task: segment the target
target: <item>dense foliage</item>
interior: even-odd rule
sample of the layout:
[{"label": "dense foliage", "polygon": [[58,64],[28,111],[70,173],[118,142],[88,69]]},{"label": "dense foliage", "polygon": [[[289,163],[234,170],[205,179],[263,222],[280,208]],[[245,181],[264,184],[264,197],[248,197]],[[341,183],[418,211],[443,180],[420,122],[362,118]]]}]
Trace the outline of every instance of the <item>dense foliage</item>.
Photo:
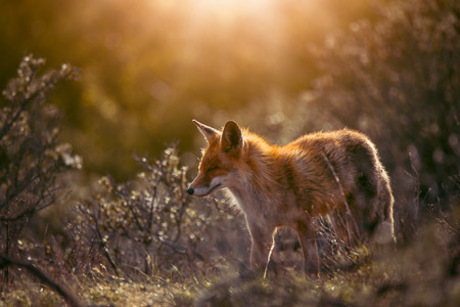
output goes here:
[{"label": "dense foliage", "polygon": [[322,48],[316,51],[325,75],[316,81],[315,99],[311,106],[318,112],[324,112],[339,125],[366,131],[377,144],[385,164],[390,171],[396,198],[398,215],[402,234],[406,235],[414,233],[414,222],[427,213],[446,209],[459,203],[460,183],[459,171],[460,167],[460,39],[460,3],[456,1],[399,1],[381,9],[382,20],[374,24],[364,21],[353,23],[348,33],[330,37]]},{"label": "dense foliage", "polygon": [[[444,205],[451,202],[458,192],[458,171],[460,167],[460,132],[459,128],[460,108],[460,49],[459,30],[460,4],[456,1],[405,1],[382,8],[382,21],[375,24],[363,21],[352,23],[350,32],[330,37],[324,46],[316,52],[323,66],[324,76],[316,81],[317,107],[342,125],[355,128],[370,134],[380,146],[382,156],[394,175],[402,175],[397,169],[409,170],[409,164],[420,178],[420,197],[429,203],[440,202]],[[398,176],[393,176],[397,187],[401,182]]]}]

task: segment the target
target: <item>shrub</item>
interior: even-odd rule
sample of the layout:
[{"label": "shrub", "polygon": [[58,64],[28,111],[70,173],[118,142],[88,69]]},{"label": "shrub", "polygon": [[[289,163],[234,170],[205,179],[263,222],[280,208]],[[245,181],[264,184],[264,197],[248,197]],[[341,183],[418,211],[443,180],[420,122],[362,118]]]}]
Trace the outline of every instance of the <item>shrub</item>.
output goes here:
[{"label": "shrub", "polygon": [[376,143],[385,164],[390,171],[397,203],[397,214],[404,236],[414,232],[420,214],[447,209],[459,194],[460,142],[459,126],[460,110],[458,106],[460,87],[460,39],[460,2],[447,0],[395,1],[380,8],[381,18],[374,22],[362,21],[351,24],[349,30],[327,38],[324,46],[314,52],[325,74],[316,81],[312,99],[307,107],[326,122],[361,130],[369,134]]},{"label": "shrub", "polygon": [[231,257],[231,236],[235,241],[241,230],[241,223],[235,223],[227,202],[221,198],[194,198],[185,193],[187,181],[185,167],[180,167],[175,147],[171,146],[165,150],[161,159],[151,162],[146,158],[136,158],[144,170],[137,174],[137,178],[123,183],[116,183],[109,175],[99,179],[100,189],[94,196],[81,202],[78,206],[74,218],[68,222],[67,230],[72,234],[68,236],[74,239],[70,267],[90,274],[92,268],[101,263],[110,273],[132,278],[141,275],[151,276],[159,273],[184,274],[188,270],[197,270],[203,262],[207,266],[221,254],[218,247],[230,253],[225,255]]},{"label": "shrub", "polygon": [[[73,67],[64,63],[59,70],[50,70],[40,75],[39,70],[45,63],[44,59],[34,57],[30,54],[22,60],[18,70],[18,76],[10,81],[3,93],[4,100],[1,104],[0,117],[0,253],[9,256],[16,256],[18,252],[18,238],[31,219],[42,209],[54,204],[59,191],[63,188],[59,183],[58,176],[68,169],[81,167],[81,157],[73,154],[70,144],[59,142],[60,129],[58,125],[59,113],[56,107],[46,102],[48,93],[58,84],[66,80],[74,80],[77,76],[77,72]],[[4,270],[4,277],[8,281],[8,270]]]}]

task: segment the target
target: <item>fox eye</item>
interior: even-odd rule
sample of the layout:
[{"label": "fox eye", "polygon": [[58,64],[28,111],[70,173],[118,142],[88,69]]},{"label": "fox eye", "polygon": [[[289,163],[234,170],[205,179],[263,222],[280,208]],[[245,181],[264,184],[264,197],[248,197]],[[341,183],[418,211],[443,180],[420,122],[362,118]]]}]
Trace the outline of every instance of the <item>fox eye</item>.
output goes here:
[{"label": "fox eye", "polygon": [[216,166],[215,166],[213,167],[208,168],[206,172],[208,173],[217,169],[219,168]]}]

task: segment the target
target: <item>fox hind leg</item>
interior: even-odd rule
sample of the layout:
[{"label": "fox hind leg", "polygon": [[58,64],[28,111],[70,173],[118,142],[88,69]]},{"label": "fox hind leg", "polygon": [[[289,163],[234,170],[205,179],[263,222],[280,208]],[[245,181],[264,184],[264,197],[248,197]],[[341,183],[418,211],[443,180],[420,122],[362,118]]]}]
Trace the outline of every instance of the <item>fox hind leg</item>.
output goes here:
[{"label": "fox hind leg", "polygon": [[304,263],[303,264],[304,269],[307,274],[317,278],[319,277],[319,271],[320,267],[318,251],[316,240],[315,230],[312,224],[310,218],[306,221],[298,221],[296,230],[301,247],[302,250]]}]

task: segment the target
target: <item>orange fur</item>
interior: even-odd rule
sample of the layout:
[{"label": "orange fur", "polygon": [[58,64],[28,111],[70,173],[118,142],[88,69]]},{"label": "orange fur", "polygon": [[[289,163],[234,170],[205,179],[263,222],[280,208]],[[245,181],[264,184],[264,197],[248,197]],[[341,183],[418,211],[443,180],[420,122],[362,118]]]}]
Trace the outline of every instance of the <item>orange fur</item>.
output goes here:
[{"label": "orange fur", "polygon": [[217,189],[228,188],[244,214],[252,242],[250,260],[251,268],[265,268],[275,232],[278,227],[286,226],[296,230],[302,249],[305,262],[305,270],[315,274],[319,273],[319,263],[312,218],[336,212],[351,214],[356,222],[356,232],[370,238],[382,224],[386,224],[389,233],[379,239],[385,241],[394,240],[393,225],[393,198],[388,176],[380,161],[374,144],[364,135],[356,131],[342,130],[331,132],[307,134],[284,146],[271,145],[262,138],[240,127],[232,121],[228,122],[221,131],[194,121],[200,131],[206,138],[208,145],[202,155],[198,174],[186,192],[199,196],[205,196]]}]

